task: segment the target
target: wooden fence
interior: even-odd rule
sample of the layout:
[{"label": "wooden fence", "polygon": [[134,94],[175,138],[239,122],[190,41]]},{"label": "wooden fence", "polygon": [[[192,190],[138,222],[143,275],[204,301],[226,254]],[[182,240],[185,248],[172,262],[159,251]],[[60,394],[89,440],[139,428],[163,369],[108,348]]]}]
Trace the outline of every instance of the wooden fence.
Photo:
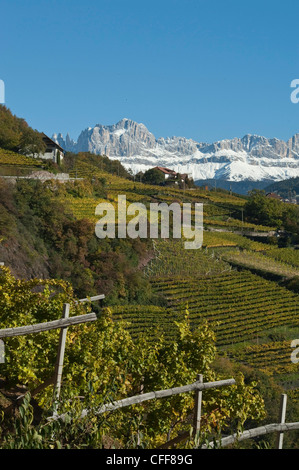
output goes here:
[{"label": "wooden fence", "polygon": [[[0,339],[11,337],[22,336],[30,334],[34,334],[55,329],[66,328],[70,326],[76,325],[88,322],[92,322],[97,320],[97,315],[92,312],[92,313],[71,317],[64,317],[58,320],[20,327],[8,328],[0,330]],[[68,303],[64,305],[69,305]]]},{"label": "wooden fence", "polygon": [[[228,379],[219,381],[203,383],[203,377],[200,373],[196,382],[184,386],[152,392],[144,393],[103,405],[98,410],[83,410],[81,414],[81,418],[85,417],[91,412],[96,415],[115,410],[154,399],[160,399],[184,393],[195,391],[195,402],[193,424],[193,436],[199,435],[200,429],[202,398],[202,391],[210,389],[233,385],[236,383],[234,379]],[[275,423],[262,426],[224,437],[217,441],[202,445],[201,449],[221,448],[226,447],[235,443],[261,436],[270,433],[277,432],[276,449],[283,449],[283,442],[284,432],[289,431],[299,430],[299,422],[289,423],[285,423],[287,394],[282,394],[281,398],[280,417],[280,423]],[[159,449],[167,449],[178,443],[185,441],[190,437],[190,432],[185,432],[180,435],[160,446]],[[56,413],[51,417],[47,419],[51,420],[64,419],[68,414],[59,415]]]},{"label": "wooden fence", "polygon": [[[57,406],[60,393],[67,329],[69,326],[76,325],[97,320],[97,315],[93,313],[86,314],[73,317],[69,317],[70,308],[70,304],[64,304],[62,319],[22,327],[8,328],[0,330],[0,342],[4,338],[34,334],[55,329],[60,329],[60,334],[57,358],[54,375],[41,384],[34,390],[30,392],[32,397],[48,386],[54,383],[54,401],[55,399],[54,414],[48,419],[63,419],[66,415],[57,415]],[[163,390],[144,393],[101,406],[100,408],[91,412],[97,415],[154,399],[159,399],[193,391],[195,392],[195,404],[193,426],[193,435],[199,434],[200,429],[202,398],[202,391],[225,386],[230,386],[236,383],[233,378],[214,382],[203,382],[203,376],[199,374],[196,382],[183,386]],[[283,445],[283,433],[287,431],[299,429],[299,422],[291,423],[285,423],[287,395],[283,394],[281,398],[280,415],[280,422],[259,427],[229,436],[223,437],[220,441],[216,442],[216,446],[224,447],[248,439],[260,436],[268,433],[277,432],[277,437],[276,448],[282,449]],[[191,434],[185,433],[169,441],[159,448],[168,448],[177,443],[186,440]],[[104,299],[105,295],[100,295],[92,297],[81,299],[76,302],[90,302]],[[211,442],[201,447],[202,449],[215,447],[215,442]],[[10,412],[14,408],[13,404],[4,410],[5,414]],[[82,412],[81,417],[86,416],[91,410],[86,409]],[[18,397],[18,401],[22,400],[25,395]]]},{"label": "wooden fence", "polygon": [[[1,329],[0,332],[0,343],[2,353],[1,356],[2,362],[4,362],[4,346],[3,339],[11,337],[22,336],[30,334],[35,334],[56,329],[60,329],[60,333],[57,357],[54,375],[41,384],[31,392],[31,396],[34,396],[41,391],[50,385],[54,383],[54,398],[56,405],[56,410],[60,394],[63,366],[67,331],[67,327],[89,322],[93,322],[97,320],[97,316],[94,312],[82,315],[71,317],[69,317],[70,307],[69,303],[64,304],[62,318],[58,320],[20,327]],[[106,297],[102,294],[97,296],[81,299],[80,299],[75,303],[84,303],[102,300]],[[10,413],[14,408],[12,404],[4,410],[5,414]],[[18,397],[18,403],[23,399],[25,395]]]},{"label": "wooden fence", "polygon": [[[194,413],[193,434],[196,435],[200,429],[202,394],[204,390],[219,388],[225,386],[230,386],[235,384],[236,382],[234,378],[223,380],[203,383],[203,376],[199,373],[197,382],[183,386],[162,390],[145,393],[141,393],[135,396],[116,401],[112,403],[102,405],[101,407],[95,410],[86,409],[82,411],[81,418],[83,418],[92,412],[95,415],[99,415],[108,412],[114,411],[121,408],[151,400],[164,398],[190,392],[195,391],[195,404]],[[184,434],[164,444],[161,448],[167,448],[174,444],[187,439],[190,435],[190,433],[184,433]],[[67,413],[60,415],[55,411],[53,415],[47,419],[49,420],[66,419]]]},{"label": "wooden fence", "polygon": [[[222,447],[226,447],[235,443],[250,439],[271,433],[276,432],[280,437],[284,432],[289,431],[299,430],[299,422],[295,422],[293,423],[289,423],[279,424],[275,423],[267,425],[262,426],[245,431],[241,433],[236,433],[230,436],[224,437],[216,442],[216,446]],[[210,443],[201,447],[203,449],[211,448],[215,447],[215,442],[210,442]],[[275,447],[278,449],[282,449],[282,442],[281,445]]]},{"label": "wooden fence", "polygon": [[[235,379],[220,380],[222,381],[208,382],[204,383],[201,381],[197,381],[191,384],[186,385],[163,390],[144,393],[131,397],[116,401],[115,402],[103,405],[96,410],[91,410],[96,415],[102,414],[109,411],[114,411],[121,408],[141,403],[145,401],[156,399],[164,398],[176,395],[193,391],[201,392],[204,390],[226,386],[235,385]],[[81,417],[84,417],[91,411],[87,409],[82,411]],[[56,418],[64,418],[66,415],[59,415],[61,416],[56,416]],[[197,415],[200,413],[196,413]]]}]

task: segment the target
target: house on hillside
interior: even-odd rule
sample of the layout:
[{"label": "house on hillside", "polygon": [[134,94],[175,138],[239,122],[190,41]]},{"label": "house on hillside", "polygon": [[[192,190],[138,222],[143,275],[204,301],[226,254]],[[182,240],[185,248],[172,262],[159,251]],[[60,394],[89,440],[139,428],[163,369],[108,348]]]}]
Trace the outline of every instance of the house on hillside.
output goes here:
[{"label": "house on hillside", "polygon": [[277,194],[278,193],[270,192],[272,193],[267,193],[266,196],[267,198],[274,199],[282,201],[283,199],[282,197]]},{"label": "house on hillside", "polygon": [[59,164],[63,158],[65,153],[64,149],[57,143],[47,136],[46,134],[42,133],[44,144],[45,142],[46,148],[45,153],[39,155],[40,158],[47,159],[52,161],[55,163]]},{"label": "house on hillside", "polygon": [[175,177],[177,173],[175,171],[168,168],[158,166],[153,169],[158,170],[164,175],[165,179],[166,180],[171,177]]},{"label": "house on hillside", "polygon": [[181,182],[185,181],[188,175],[186,174],[180,174],[168,168],[156,166],[154,169],[158,170],[164,174],[165,180],[171,179],[176,180],[178,180],[178,177],[180,177]]}]

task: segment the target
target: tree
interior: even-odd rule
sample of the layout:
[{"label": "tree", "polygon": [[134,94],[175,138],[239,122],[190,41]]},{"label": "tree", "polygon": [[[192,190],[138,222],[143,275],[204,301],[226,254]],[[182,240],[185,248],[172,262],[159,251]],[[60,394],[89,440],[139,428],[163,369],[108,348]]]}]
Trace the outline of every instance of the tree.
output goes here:
[{"label": "tree", "polygon": [[244,207],[245,212],[247,216],[250,219],[258,223],[265,225],[274,226],[280,228],[282,224],[283,220],[283,214],[284,204],[278,200],[266,197],[265,192],[260,190],[254,190],[250,192],[250,196]]},{"label": "tree", "polygon": [[0,105],[0,147],[9,150],[18,151],[26,155],[30,155],[35,156],[44,152],[46,148],[41,135],[38,131],[32,129],[24,119],[16,117],[6,106]]},{"label": "tree", "polygon": [[29,127],[25,128],[21,135],[19,147],[20,152],[25,155],[29,155],[34,157],[44,153],[46,149],[46,146],[43,140],[42,135],[38,132]]},{"label": "tree", "polygon": [[287,231],[292,233],[295,241],[298,234],[299,228],[299,207],[293,204],[288,204],[276,199],[270,198],[266,196],[264,191],[258,190],[254,190],[250,192],[250,196],[244,207],[247,217],[254,222],[256,222],[264,225],[273,226],[279,228],[283,228]]},{"label": "tree", "polygon": [[15,116],[13,116],[9,109],[5,105],[0,105],[0,147],[6,149],[11,150],[16,149],[20,142],[21,134],[20,127],[20,123]]},{"label": "tree", "polygon": [[147,184],[160,185],[164,183],[165,182],[165,178],[163,173],[159,170],[155,168],[153,168],[148,170],[144,173],[142,181]]}]

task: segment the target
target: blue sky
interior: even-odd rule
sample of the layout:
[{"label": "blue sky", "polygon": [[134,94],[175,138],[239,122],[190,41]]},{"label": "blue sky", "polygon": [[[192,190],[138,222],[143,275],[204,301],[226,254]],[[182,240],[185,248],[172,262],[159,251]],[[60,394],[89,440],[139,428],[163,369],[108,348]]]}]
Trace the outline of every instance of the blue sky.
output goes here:
[{"label": "blue sky", "polygon": [[299,39],[298,30],[299,2],[295,0],[226,0],[210,1],[194,0],[85,0],[0,0],[0,77],[6,84],[6,105],[17,115],[25,118],[31,126],[50,135],[54,132],[69,133],[75,139],[81,130],[98,123],[111,125],[124,117],[144,123],[156,137],[178,135],[206,142],[227,138],[241,137],[247,133],[287,139],[299,131],[299,106],[290,102],[290,82],[299,76]]}]

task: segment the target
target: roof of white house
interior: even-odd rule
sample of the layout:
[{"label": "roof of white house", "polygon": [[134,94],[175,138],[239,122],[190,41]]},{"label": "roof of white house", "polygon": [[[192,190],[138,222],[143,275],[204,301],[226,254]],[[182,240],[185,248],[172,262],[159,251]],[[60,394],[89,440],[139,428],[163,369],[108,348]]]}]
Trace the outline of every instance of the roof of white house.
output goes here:
[{"label": "roof of white house", "polygon": [[44,133],[42,131],[43,140],[44,140],[46,144],[53,146],[54,146],[60,150],[61,152],[65,152],[65,150],[56,142],[49,137]]},{"label": "roof of white house", "polygon": [[161,167],[157,166],[157,167],[154,168],[157,169],[166,174],[175,175],[178,173],[173,170],[163,167]]}]

